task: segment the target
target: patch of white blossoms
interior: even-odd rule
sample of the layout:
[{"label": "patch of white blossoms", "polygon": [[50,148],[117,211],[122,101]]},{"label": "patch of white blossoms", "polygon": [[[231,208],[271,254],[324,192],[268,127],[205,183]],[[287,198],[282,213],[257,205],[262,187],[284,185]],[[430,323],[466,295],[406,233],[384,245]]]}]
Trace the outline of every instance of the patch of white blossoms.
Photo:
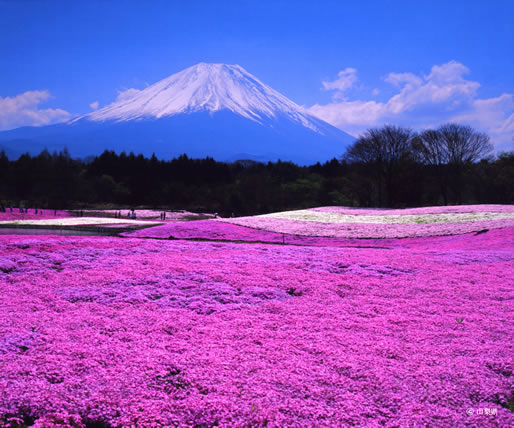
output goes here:
[{"label": "patch of white blossoms", "polygon": [[262,218],[271,218],[284,219],[296,221],[304,221],[326,223],[356,223],[379,224],[421,224],[444,223],[473,222],[477,221],[514,219],[514,213],[504,212],[485,212],[463,213],[428,214],[418,215],[353,215],[330,212],[323,212],[308,210],[297,210],[261,215],[255,217]]}]

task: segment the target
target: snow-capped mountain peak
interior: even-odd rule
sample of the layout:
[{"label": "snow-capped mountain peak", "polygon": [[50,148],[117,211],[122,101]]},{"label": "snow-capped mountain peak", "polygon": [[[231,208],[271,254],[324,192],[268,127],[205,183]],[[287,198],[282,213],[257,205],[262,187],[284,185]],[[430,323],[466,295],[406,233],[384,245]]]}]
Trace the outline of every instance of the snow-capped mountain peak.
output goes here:
[{"label": "snow-capped mountain peak", "polygon": [[200,63],[164,79],[142,90],[131,89],[120,94],[117,101],[103,108],[64,123],[40,127],[21,128],[0,133],[0,141],[3,147],[16,147],[22,150],[50,149],[57,150],[67,147],[73,156],[87,156],[96,155],[106,150],[130,152],[167,159],[185,154],[194,158],[211,157],[215,159],[230,162],[238,159],[251,159],[260,161],[287,160],[306,165],[339,157],[354,138],[311,114],[261,81],[238,65],[212,64]]},{"label": "snow-capped mountain peak", "polygon": [[262,124],[270,119],[279,119],[286,118],[302,125],[317,133],[324,134],[319,120],[308,113],[304,109],[262,82],[257,78],[238,65],[199,63],[160,81],[140,91],[134,91],[130,97],[120,100],[101,109],[75,119],[73,123],[83,118],[93,121],[123,121],[158,118],[181,114],[205,111],[213,113],[225,109],[229,110],[238,115]]}]

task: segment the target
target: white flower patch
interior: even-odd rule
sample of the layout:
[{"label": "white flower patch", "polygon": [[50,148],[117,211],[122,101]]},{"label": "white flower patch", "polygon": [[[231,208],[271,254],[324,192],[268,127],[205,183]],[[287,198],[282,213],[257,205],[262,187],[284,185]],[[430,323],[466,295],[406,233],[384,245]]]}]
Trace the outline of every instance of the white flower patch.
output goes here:
[{"label": "white flower patch", "polygon": [[94,217],[69,217],[65,218],[45,219],[18,220],[0,221],[0,224],[25,225],[44,226],[69,226],[92,225],[115,224],[149,225],[156,224],[160,224],[163,222],[125,219]]},{"label": "white flower patch", "polygon": [[324,212],[308,210],[297,210],[261,215],[255,217],[260,218],[273,218],[290,220],[295,221],[302,221],[326,223],[355,223],[378,224],[422,224],[445,223],[471,222],[489,220],[499,220],[514,219],[514,213],[504,212],[483,212],[461,213],[426,214],[418,215],[354,215],[330,212]]}]

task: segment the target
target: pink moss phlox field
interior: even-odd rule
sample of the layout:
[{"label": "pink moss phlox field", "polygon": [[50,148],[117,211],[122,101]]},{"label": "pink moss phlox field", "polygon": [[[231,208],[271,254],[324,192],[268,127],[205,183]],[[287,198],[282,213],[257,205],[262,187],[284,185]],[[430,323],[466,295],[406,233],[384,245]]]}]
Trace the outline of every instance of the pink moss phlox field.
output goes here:
[{"label": "pink moss phlox field", "polygon": [[[410,248],[441,245],[466,246],[469,241],[469,234],[475,236],[476,232],[471,232],[467,234],[440,236],[424,237],[375,239],[357,238],[339,238],[293,235],[256,229],[215,220],[201,220],[188,222],[174,222],[130,232],[122,233],[122,236],[146,238],[207,240],[241,242],[267,243],[306,246],[359,247],[373,247],[390,248],[400,246],[404,248]],[[514,227],[499,229],[493,229],[489,231],[485,239],[482,235],[483,228],[475,228],[479,234],[472,241],[484,245],[488,244],[495,247],[514,248]]]},{"label": "pink moss phlox field", "polygon": [[159,238],[166,239],[170,238],[179,239],[190,239],[241,242],[274,243],[279,244],[297,245],[332,246],[353,246],[364,245],[360,240],[322,238],[305,236],[286,235],[286,234],[250,228],[216,220],[198,220],[200,221],[180,222],[175,222],[130,232],[120,234],[129,237],[154,238]]},{"label": "pink moss phlox field", "polygon": [[221,220],[229,223],[270,232],[283,233],[294,235],[339,238],[375,239],[390,238],[422,237],[452,235],[476,232],[486,229],[514,227],[514,219],[489,220],[449,223],[405,224],[383,224],[361,223],[328,223],[313,221],[302,221],[268,217],[241,217]]},{"label": "pink moss phlox field", "polygon": [[[130,238],[2,235],[0,243],[0,426],[198,426],[364,426],[505,427],[514,425],[514,413],[506,405],[514,399],[514,343],[513,228],[507,228],[478,234],[397,240],[391,248],[350,248],[176,241]],[[467,414],[466,409],[494,409],[496,415]]]},{"label": "pink moss phlox field", "polygon": [[[216,220],[197,220],[199,221],[179,222],[171,222],[166,224],[121,234],[124,236],[132,237],[189,239],[253,242],[282,243],[286,240],[282,233],[270,232],[236,225]],[[300,237],[288,236],[287,243],[291,244],[306,241],[305,237]]]},{"label": "pink moss phlox field", "polygon": [[[400,239],[395,238],[381,239],[349,238],[337,238],[293,235],[250,228],[216,220],[201,220],[188,222],[169,222],[171,223],[120,234],[127,237],[153,238],[170,239],[168,238],[182,239],[264,243],[310,246],[357,247],[375,247],[388,248],[400,246],[404,248],[413,248],[419,246],[423,247],[429,245],[451,245],[455,246],[464,243],[464,247],[469,241],[469,236],[465,235],[404,238]],[[496,248],[500,246],[514,248],[514,228],[504,228],[490,230],[485,241],[482,235],[474,237],[474,242],[484,245],[488,243]]]},{"label": "pink moss phlox field", "polygon": [[[296,245],[319,246],[356,246],[369,245],[358,239],[338,239],[318,237],[292,235],[250,228],[216,220],[198,220],[200,221],[180,222],[173,222],[166,224],[130,232],[122,233],[121,236],[146,238],[177,239],[189,239],[242,242],[272,243],[279,244]],[[376,241],[368,244],[382,245],[385,243]]]},{"label": "pink moss phlox field", "polygon": [[375,216],[380,215],[412,215],[435,214],[464,213],[478,213],[482,212],[501,213],[510,213],[514,212],[514,205],[504,205],[484,204],[482,205],[468,205],[446,206],[441,206],[425,207],[405,209],[381,209],[361,208],[347,207],[331,206],[312,208],[310,209],[313,211],[339,213],[351,215],[371,215]]},{"label": "pink moss phlox field", "polygon": [[17,209],[12,212],[7,208],[7,212],[0,212],[0,221],[23,220],[51,219],[55,218],[70,217],[69,213],[66,211],[58,210],[54,215],[54,210],[47,210],[49,209],[39,210],[38,208],[38,214],[35,214],[35,209],[29,209],[27,213],[20,213]]}]

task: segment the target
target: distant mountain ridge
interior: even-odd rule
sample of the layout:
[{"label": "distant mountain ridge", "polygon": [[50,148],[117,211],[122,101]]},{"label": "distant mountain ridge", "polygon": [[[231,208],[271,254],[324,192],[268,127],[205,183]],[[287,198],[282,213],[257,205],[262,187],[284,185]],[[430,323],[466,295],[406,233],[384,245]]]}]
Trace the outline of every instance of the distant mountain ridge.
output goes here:
[{"label": "distant mountain ridge", "polygon": [[211,156],[218,160],[227,161],[244,152],[247,159],[266,160],[289,160],[302,164],[328,160],[341,155],[354,138],[311,114],[261,81],[238,65],[200,63],[162,80],[142,90],[134,90],[129,96],[95,111],[61,124],[39,127],[26,127],[0,133],[0,145],[8,148],[12,152],[34,151],[35,147],[59,150],[67,146],[72,156],[86,156],[100,153],[106,149],[118,151],[130,151],[167,158],[185,153],[194,157]]}]

